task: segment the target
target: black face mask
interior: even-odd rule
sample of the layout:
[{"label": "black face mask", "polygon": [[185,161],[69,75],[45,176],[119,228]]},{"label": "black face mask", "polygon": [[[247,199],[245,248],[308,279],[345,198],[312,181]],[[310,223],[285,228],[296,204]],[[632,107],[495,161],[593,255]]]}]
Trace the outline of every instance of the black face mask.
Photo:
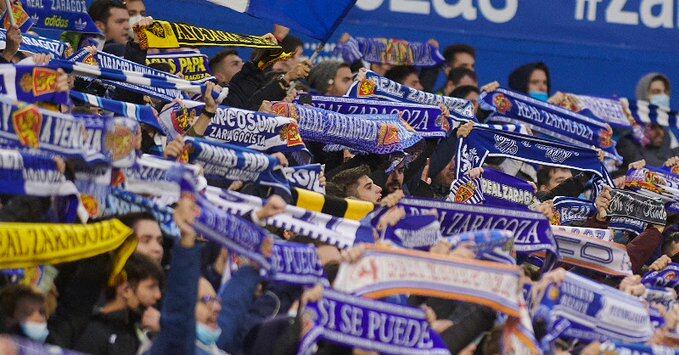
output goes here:
[{"label": "black face mask", "polygon": [[677,253],[671,257],[672,262],[675,263],[679,263],[679,253]]}]

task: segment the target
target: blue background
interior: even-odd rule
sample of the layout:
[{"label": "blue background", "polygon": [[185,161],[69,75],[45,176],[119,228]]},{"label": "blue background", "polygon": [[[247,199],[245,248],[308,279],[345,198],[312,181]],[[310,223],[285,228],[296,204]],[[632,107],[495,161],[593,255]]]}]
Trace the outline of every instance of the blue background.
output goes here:
[{"label": "blue background", "polygon": [[[423,42],[431,37],[437,39],[443,48],[448,45],[458,43],[470,44],[477,49],[477,70],[481,84],[495,80],[506,86],[508,74],[515,68],[527,62],[544,61],[551,70],[553,92],[557,90],[608,97],[615,95],[633,97],[637,80],[647,72],[658,71],[666,74],[679,86],[679,30],[677,24],[679,17],[679,0],[667,0],[672,6],[672,28],[650,28],[641,23],[633,26],[606,22],[606,10],[620,0],[599,0],[595,21],[575,20],[576,2],[584,0],[518,0],[518,10],[509,22],[500,24],[489,21],[479,9],[479,2],[484,1],[502,9],[509,0],[360,0],[358,4],[352,9],[329,42],[334,43],[343,32],[369,37],[390,37]],[[204,27],[251,34],[261,34],[272,31],[273,24],[210,3],[204,0],[146,0],[148,14],[154,18],[187,23]],[[433,6],[434,1],[451,5],[461,2],[470,2],[477,10],[477,18],[471,21],[462,17],[444,18]],[[396,12],[392,7],[408,3],[414,11],[430,10],[428,15]],[[623,10],[638,13],[642,2],[655,0],[627,0]],[[364,11],[357,5],[371,3],[380,5],[374,11]],[[672,106],[679,107],[679,88],[672,93]],[[298,36],[310,45],[306,54],[310,54],[316,41],[304,36]],[[202,50],[209,55],[215,54],[217,50]],[[240,50],[246,61],[249,51]],[[302,2],[291,0],[292,7]],[[655,6],[653,13],[657,14],[661,8]]]}]

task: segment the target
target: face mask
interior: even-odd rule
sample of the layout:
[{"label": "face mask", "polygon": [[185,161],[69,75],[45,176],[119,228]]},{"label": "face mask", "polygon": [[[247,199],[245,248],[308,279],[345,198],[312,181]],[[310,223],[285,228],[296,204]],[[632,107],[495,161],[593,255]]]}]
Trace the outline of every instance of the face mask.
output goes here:
[{"label": "face mask", "polygon": [[549,98],[548,94],[546,92],[532,91],[530,93],[529,91],[529,96],[535,99],[540,101],[547,102]]},{"label": "face mask", "polygon": [[654,95],[649,97],[651,103],[657,106],[669,108],[670,106],[670,99],[669,95],[665,94],[657,94],[659,95]]},{"label": "face mask", "polygon": [[131,38],[135,38],[135,33],[133,29],[135,24],[136,24],[144,17],[140,15],[135,15],[137,16],[130,17],[129,20],[129,28],[128,33],[130,37]]},{"label": "face mask", "polygon": [[32,340],[40,343],[44,343],[50,331],[47,328],[47,323],[41,323],[28,321],[20,324],[22,330],[25,335]]},{"label": "face mask", "polygon": [[198,340],[202,343],[206,345],[211,345],[215,344],[219,337],[222,331],[221,328],[213,329],[204,324],[197,322],[196,325],[196,335]]}]

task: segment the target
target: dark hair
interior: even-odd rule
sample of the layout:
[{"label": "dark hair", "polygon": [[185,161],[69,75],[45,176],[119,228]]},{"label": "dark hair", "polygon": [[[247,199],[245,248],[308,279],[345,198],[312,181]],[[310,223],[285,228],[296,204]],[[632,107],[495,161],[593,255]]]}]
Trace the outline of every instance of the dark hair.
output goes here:
[{"label": "dark hair", "polygon": [[32,288],[32,287],[24,285],[11,285],[3,288],[0,292],[0,313],[6,318],[13,318],[15,314],[18,304],[23,300],[27,300],[31,302],[43,304],[45,301],[45,296]]},{"label": "dark hair", "polygon": [[[663,233],[662,252],[664,254],[668,252],[669,252],[673,242],[679,242],[679,231],[674,230],[676,231],[669,233]],[[672,257],[672,254],[667,256]]]},{"label": "dark hair", "polygon": [[[161,289],[163,288],[164,278],[162,267],[149,257],[139,253],[133,253],[128,259],[124,267],[124,278],[120,281],[127,281],[132,289],[136,289],[140,282],[149,279],[157,280]],[[105,293],[106,302],[114,299],[116,295],[116,288],[118,285],[106,288]]]},{"label": "dark hair", "polygon": [[294,53],[299,46],[303,47],[303,42],[299,39],[296,37],[291,35],[287,35],[280,43],[281,46],[284,52],[288,53],[292,52]]},{"label": "dark hair", "polygon": [[455,55],[459,53],[466,53],[470,55],[476,60],[476,52],[474,48],[468,45],[462,44],[455,44],[445,48],[443,55],[448,65],[452,66],[455,59]]},{"label": "dark hair", "polygon": [[655,76],[649,81],[649,87],[655,81],[661,81],[663,82],[668,93],[671,93],[671,87],[668,78],[661,74],[659,74]]},{"label": "dark hair", "polygon": [[545,186],[549,184],[549,180],[553,172],[558,169],[567,169],[565,168],[554,167],[548,166],[542,166],[537,172],[537,184],[538,188],[542,186]]},{"label": "dark hair", "polygon": [[456,87],[465,76],[469,76],[471,78],[475,81],[478,82],[477,76],[475,72],[472,70],[465,68],[459,67],[461,68],[455,68],[450,71],[447,78],[448,81],[452,81]]},{"label": "dark hair", "polygon": [[95,0],[89,8],[88,13],[94,21],[100,21],[106,23],[111,15],[110,8],[117,8],[127,10],[126,6],[122,1],[118,0]]},{"label": "dark hair", "polygon": [[170,73],[171,73],[172,69],[171,65],[169,63],[165,62],[154,62],[156,63],[151,63],[147,66],[149,67],[163,72]]},{"label": "dark hair", "polygon": [[547,86],[548,94],[552,93],[551,92],[551,81],[549,69],[546,64],[541,62],[533,63],[526,64],[516,69],[510,74],[509,79],[509,88],[514,91],[521,93],[528,94],[528,90],[530,79],[530,77],[535,70],[542,70],[546,74],[547,80]]},{"label": "dark hair", "polygon": [[238,54],[237,50],[233,49],[227,49],[220,52],[210,59],[208,63],[211,72],[214,72],[216,69],[226,57],[230,55],[234,55],[238,56]]},{"label": "dark hair", "polygon": [[136,223],[141,220],[149,220],[157,222],[157,219],[149,212],[132,212],[121,216],[117,217],[122,223],[131,228],[133,228]]},{"label": "dark hair", "polygon": [[356,167],[344,170],[345,171],[340,172],[334,176],[331,181],[333,188],[335,194],[340,197],[348,197],[348,191],[351,186],[357,183],[358,179],[363,176],[370,176],[371,171],[368,165],[361,165]]},{"label": "dark hair", "polygon": [[385,73],[385,77],[389,79],[402,84],[407,77],[412,74],[419,74],[414,66],[394,66],[389,70]]},{"label": "dark hair", "polygon": [[471,85],[466,85],[458,87],[451,92],[449,96],[452,97],[460,98],[464,98],[472,92],[477,92],[475,93],[480,94],[480,90],[476,87]]}]

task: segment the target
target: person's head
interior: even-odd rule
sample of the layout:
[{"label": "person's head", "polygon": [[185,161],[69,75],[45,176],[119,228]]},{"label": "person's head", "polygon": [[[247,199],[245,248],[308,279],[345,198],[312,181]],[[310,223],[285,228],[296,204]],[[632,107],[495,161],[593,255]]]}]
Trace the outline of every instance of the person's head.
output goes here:
[{"label": "person's head", "polygon": [[397,190],[402,189],[403,185],[404,177],[405,164],[401,164],[395,168],[388,176],[385,185],[385,194],[391,194]]},{"label": "person's head", "polygon": [[446,85],[444,89],[444,94],[447,96],[451,96],[451,93],[457,88],[463,86],[469,86],[478,87],[478,81],[476,73],[472,70],[466,68],[460,67],[451,70],[448,75]]},{"label": "person's head", "polygon": [[385,74],[394,66],[390,64],[376,63],[371,63],[370,66],[370,70],[381,76],[385,76]]},{"label": "person's head", "polygon": [[129,17],[140,16],[146,16],[146,10],[145,1],[143,0],[127,0],[125,3],[129,16]]},{"label": "person's head", "polygon": [[468,85],[464,86],[460,86],[451,92],[449,96],[452,97],[462,98],[471,101],[474,107],[475,115],[478,111],[478,101],[480,96],[480,92],[477,86]]},{"label": "person's head", "polygon": [[312,68],[308,77],[308,82],[310,86],[320,94],[331,96],[343,96],[348,90],[352,82],[352,74],[349,65],[345,63],[337,61],[325,61],[318,64]]},{"label": "person's head", "polygon": [[653,147],[659,148],[663,146],[665,142],[667,135],[666,128],[658,124],[650,124],[644,129],[644,134],[648,141],[648,146]]},{"label": "person's head", "polygon": [[196,335],[198,340],[207,345],[211,345],[215,343],[221,334],[221,330],[217,322],[221,308],[221,303],[212,285],[205,278],[200,278],[198,287],[198,298],[195,309],[196,329]]},{"label": "person's head", "polygon": [[547,101],[551,92],[551,81],[548,67],[543,63],[540,62],[536,63],[530,63],[522,66],[513,71],[509,77],[509,86],[511,90],[526,94],[538,100]]},{"label": "person's head", "polygon": [[303,42],[299,39],[291,35],[287,35],[280,44],[284,52],[289,53],[294,53],[291,59],[278,61],[272,65],[272,70],[276,72],[287,72],[293,69],[296,65],[302,61],[303,51]]},{"label": "person's head", "polygon": [[137,252],[150,258],[158,264],[160,264],[164,255],[163,244],[163,236],[160,227],[158,223],[151,213],[144,212],[139,212],[135,213],[130,213],[120,217],[121,222],[132,228],[139,241],[136,251]]},{"label": "person's head", "polygon": [[440,186],[448,188],[452,183],[455,179],[456,175],[456,167],[455,160],[451,159],[434,177],[432,180],[433,183]]},{"label": "person's head", "polygon": [[385,77],[393,81],[397,82],[401,84],[417,90],[423,90],[423,87],[420,82],[418,72],[414,66],[394,66],[385,73]]},{"label": "person's head", "polygon": [[132,311],[136,311],[153,306],[162,298],[161,290],[164,279],[164,275],[160,265],[148,257],[142,254],[134,253],[128,259],[124,268],[126,280],[117,285],[114,289],[110,289],[107,295],[108,300],[117,299],[124,302],[125,306]]},{"label": "person's head", "polygon": [[544,166],[538,170],[537,174],[538,190],[542,192],[549,192],[560,184],[564,181],[572,177],[572,173],[570,169]]},{"label": "person's head", "polygon": [[658,106],[669,108],[670,106],[670,100],[671,88],[669,79],[664,75],[660,73],[650,73],[641,78],[636,87],[636,96],[637,100],[644,100]]},{"label": "person's head", "polygon": [[443,55],[446,60],[447,66],[445,70],[447,76],[451,70],[455,68],[466,68],[471,70],[475,70],[476,52],[474,48],[470,46],[462,44],[455,44],[447,47],[444,51]]},{"label": "person's head", "polygon": [[663,233],[663,241],[662,250],[663,254],[673,259],[673,262],[679,262],[679,231],[672,229],[674,230],[668,233]]},{"label": "person's head", "polygon": [[220,85],[229,83],[233,77],[242,69],[244,62],[239,56],[237,51],[233,49],[228,49],[223,51],[222,51],[208,61],[208,65],[212,74],[217,80]]},{"label": "person's head", "polygon": [[88,12],[90,16],[94,21],[98,29],[104,34],[107,41],[111,40],[119,44],[126,44],[129,38],[129,15],[128,10],[123,2],[119,0],[95,0],[89,8]]},{"label": "person's head", "polygon": [[376,203],[380,202],[382,195],[382,188],[376,185],[370,177],[370,168],[366,165],[360,165],[360,166],[344,170],[334,176],[331,181],[339,190],[339,195],[342,197],[351,198]]},{"label": "person's head", "polygon": [[31,339],[38,342],[44,342],[49,332],[47,329],[47,318],[44,295],[28,286],[22,285],[11,285],[3,288],[0,292],[0,312],[3,316],[4,323],[3,326],[8,331],[19,332]]}]

